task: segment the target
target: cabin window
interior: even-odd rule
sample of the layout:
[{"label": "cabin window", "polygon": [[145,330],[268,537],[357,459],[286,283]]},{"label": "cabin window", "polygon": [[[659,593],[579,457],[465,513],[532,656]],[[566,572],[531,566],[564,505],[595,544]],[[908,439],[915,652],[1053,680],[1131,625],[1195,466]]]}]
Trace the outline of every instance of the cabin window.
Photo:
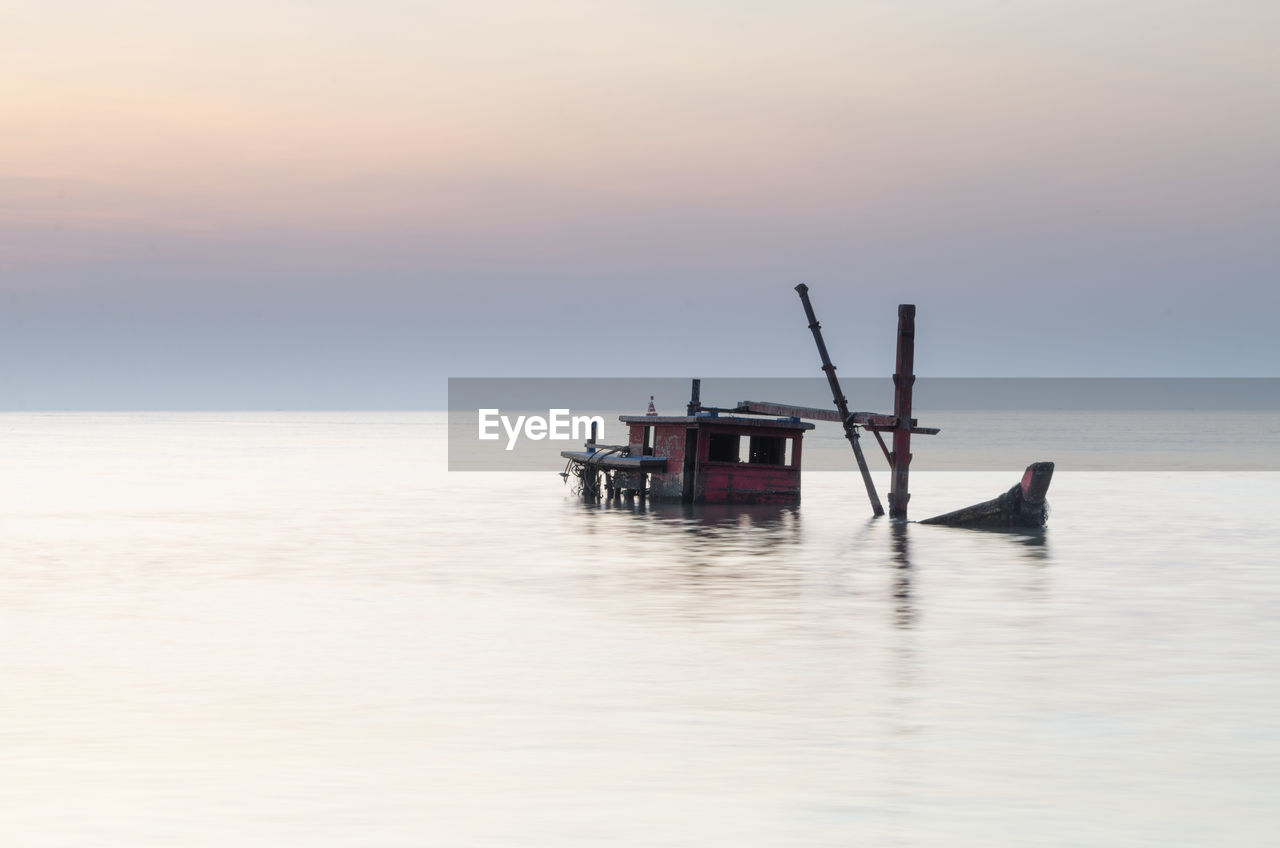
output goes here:
[{"label": "cabin window", "polygon": [[740,438],[737,434],[717,433],[709,433],[708,438],[708,460],[715,462],[739,462],[739,446]]},{"label": "cabin window", "polygon": [[756,464],[785,465],[787,438],[771,436],[751,436],[750,440],[749,463]]}]

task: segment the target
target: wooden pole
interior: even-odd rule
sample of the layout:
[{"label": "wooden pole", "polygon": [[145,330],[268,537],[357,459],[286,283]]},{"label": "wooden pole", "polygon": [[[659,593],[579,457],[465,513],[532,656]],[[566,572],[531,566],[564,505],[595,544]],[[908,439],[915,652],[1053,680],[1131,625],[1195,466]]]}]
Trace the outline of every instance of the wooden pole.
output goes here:
[{"label": "wooden pole", "polygon": [[884,511],[859,444],[859,435],[848,407],[847,400],[841,391],[835,372],[836,368],[831,361],[822,336],[820,327],[809,298],[807,285],[802,283],[794,287],[800,297],[823,364],[821,369],[826,373],[833,396],[833,401],[840,415],[846,437],[850,443],[875,516],[883,515]]},{"label": "wooden pole", "polygon": [[893,432],[893,449],[891,453],[892,480],[889,498],[889,513],[891,518],[907,519],[909,492],[909,466],[912,459],[910,449],[912,402],[912,390],[915,379],[913,362],[914,358],[915,306],[909,303],[898,306],[898,326],[896,368],[893,378],[895,389],[894,414],[897,420]]}]

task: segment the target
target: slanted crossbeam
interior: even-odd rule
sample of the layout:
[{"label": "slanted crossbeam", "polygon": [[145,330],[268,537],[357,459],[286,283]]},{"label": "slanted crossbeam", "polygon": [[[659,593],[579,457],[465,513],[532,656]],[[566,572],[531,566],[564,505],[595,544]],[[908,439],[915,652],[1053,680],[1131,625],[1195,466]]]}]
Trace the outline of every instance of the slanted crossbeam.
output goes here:
[{"label": "slanted crossbeam", "polygon": [[[842,423],[839,412],[834,410],[769,402],[751,401],[747,400],[739,402],[732,412],[788,417]],[[890,431],[897,428],[898,420],[895,415],[867,412],[851,412],[853,423],[871,431]],[[912,434],[935,435],[940,432],[940,428],[916,427],[917,421],[914,417],[911,421],[911,430]]]}]

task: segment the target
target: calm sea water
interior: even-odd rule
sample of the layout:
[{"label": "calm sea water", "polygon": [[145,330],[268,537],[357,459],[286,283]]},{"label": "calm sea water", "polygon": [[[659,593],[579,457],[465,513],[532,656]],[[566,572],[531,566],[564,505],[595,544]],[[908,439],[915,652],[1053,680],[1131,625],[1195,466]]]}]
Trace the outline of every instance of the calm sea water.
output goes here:
[{"label": "calm sea water", "polygon": [[[1030,536],[871,521],[855,474],[808,474],[800,509],[638,511],[583,506],[561,482],[557,460],[542,473],[446,473],[444,414],[9,414],[0,416],[0,680],[0,839],[21,846],[730,846],[1265,845],[1280,839],[1280,582],[1274,505],[1280,473],[1078,472],[1059,466],[1048,531]],[[917,518],[994,496],[1015,482],[1008,473],[934,472],[913,477]]]}]

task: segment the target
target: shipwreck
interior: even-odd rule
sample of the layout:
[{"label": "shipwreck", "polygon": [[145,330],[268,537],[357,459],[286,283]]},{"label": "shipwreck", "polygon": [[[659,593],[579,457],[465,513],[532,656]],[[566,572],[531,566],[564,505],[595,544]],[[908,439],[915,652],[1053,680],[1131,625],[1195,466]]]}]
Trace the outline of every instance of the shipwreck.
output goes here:
[{"label": "shipwreck", "polygon": [[[892,472],[887,511],[891,519],[907,520],[912,435],[937,435],[939,428],[921,426],[913,416],[915,305],[899,305],[893,413],[852,412],[838,380],[805,284],[796,286],[834,400],[830,409],[763,401],[742,400],[732,407],[703,406],[700,381],[695,378],[685,415],[658,415],[651,400],[647,414],[619,416],[628,429],[627,445],[598,444],[594,425],[583,451],[561,451],[567,462],[562,477],[576,481],[585,500],[648,499],[699,504],[799,504],[801,496],[802,437],[820,421],[840,422],[850,446],[875,517],[885,513],[861,446],[862,432],[872,433]],[[1044,526],[1048,516],[1047,492],[1055,466],[1050,461],[1029,464],[1020,482],[996,498],[924,520],[926,524],[992,528]]]}]

